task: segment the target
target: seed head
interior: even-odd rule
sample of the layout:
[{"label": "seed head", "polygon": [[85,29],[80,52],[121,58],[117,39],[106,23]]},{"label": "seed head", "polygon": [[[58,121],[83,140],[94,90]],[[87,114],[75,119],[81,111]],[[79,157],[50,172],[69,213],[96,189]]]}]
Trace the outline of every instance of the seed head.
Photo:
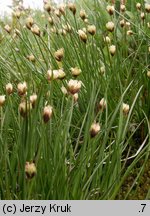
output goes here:
[{"label": "seed head", "polygon": [[115,10],[114,6],[110,5],[109,4],[106,8],[107,12],[111,15],[113,15]]},{"label": "seed head", "polygon": [[105,66],[101,66],[103,67],[100,67],[100,72],[101,74],[105,74]]},{"label": "seed head", "polygon": [[87,14],[86,14],[85,10],[80,10],[80,17],[83,21],[84,20],[87,18]]},{"label": "seed head", "polygon": [[27,90],[27,86],[26,82],[22,82],[24,83],[20,83],[17,85],[18,93],[20,96],[25,95]]},{"label": "seed head", "polygon": [[60,48],[62,49],[57,50],[54,54],[56,60],[58,61],[62,61],[62,60],[64,56],[64,48]]},{"label": "seed head", "polygon": [[105,98],[102,98],[99,103],[99,110],[104,111],[102,110],[106,109],[106,105],[107,105]]},{"label": "seed head", "polygon": [[32,17],[31,16],[27,18],[26,21],[26,27],[30,30],[34,23],[34,21]]},{"label": "seed head", "polygon": [[38,25],[34,24],[31,28],[32,33],[38,36],[40,36],[41,33],[39,28]]},{"label": "seed head", "polygon": [[19,110],[20,114],[22,117],[26,117],[29,112],[32,108],[32,104],[30,102],[26,101],[22,101],[19,105]]},{"label": "seed head", "polygon": [[126,8],[124,4],[121,4],[120,6],[120,10],[121,12],[125,12]]},{"label": "seed head", "polygon": [[11,28],[8,24],[4,26],[5,31],[10,34],[12,29]]},{"label": "seed head", "polygon": [[116,46],[115,45],[111,45],[109,48],[109,51],[112,56],[114,56],[114,55],[116,51]]},{"label": "seed head", "polygon": [[100,129],[100,124],[95,122],[93,123],[92,124],[90,129],[90,133],[91,137],[95,137],[100,131],[101,127]]},{"label": "seed head", "polygon": [[147,71],[147,77],[149,77],[150,79],[150,71]]},{"label": "seed head", "polygon": [[143,21],[145,18],[145,13],[143,12],[141,12],[140,16]]},{"label": "seed head", "polygon": [[5,95],[0,95],[0,106],[1,108],[4,104],[6,99],[5,100]]},{"label": "seed head", "polygon": [[82,70],[77,67],[74,68],[71,68],[71,71],[72,75],[76,77],[76,76],[80,75],[81,71]]},{"label": "seed head", "polygon": [[35,58],[33,54],[32,54],[28,56],[27,55],[27,59],[32,62],[35,62]]},{"label": "seed head", "polygon": [[44,123],[47,123],[50,119],[52,115],[53,111],[53,110],[52,106],[48,105],[49,106],[45,106],[43,112],[43,119]]},{"label": "seed head", "polygon": [[48,81],[54,80],[58,79],[59,75],[59,74],[58,70],[51,70],[50,68],[47,72],[47,77]]},{"label": "seed head", "polygon": [[34,94],[30,96],[30,102],[32,105],[34,107],[37,100],[37,94]]},{"label": "seed head", "polygon": [[126,116],[128,113],[130,108],[128,104],[124,103],[123,102],[122,109],[123,112]]},{"label": "seed head", "polygon": [[10,95],[13,91],[13,85],[11,83],[7,83],[9,84],[6,84],[6,93]]},{"label": "seed head", "polygon": [[85,44],[87,40],[87,36],[86,33],[82,30],[78,30],[78,33],[81,40],[82,40]]},{"label": "seed head", "polygon": [[136,6],[137,10],[141,10],[141,3],[137,3]]},{"label": "seed head", "polygon": [[37,172],[36,168],[35,163],[31,162],[26,162],[25,167],[25,171],[27,179],[31,179],[35,176]]},{"label": "seed head", "polygon": [[150,13],[150,4],[145,4],[145,9],[147,13]]},{"label": "seed head", "polygon": [[111,40],[109,36],[107,36],[103,38],[104,40],[107,44],[111,43]]},{"label": "seed head", "polygon": [[88,25],[87,30],[89,33],[89,34],[94,35],[96,34],[96,26],[94,25]]},{"label": "seed head", "polygon": [[68,85],[67,83],[68,91],[69,93],[73,94],[78,93],[81,88],[81,84],[82,86],[81,81],[75,80],[71,80],[73,79],[69,80]]},{"label": "seed head", "polygon": [[68,3],[68,7],[71,12],[75,15],[76,13],[76,5],[73,3]]},{"label": "seed head", "polygon": [[106,27],[108,31],[113,32],[114,30],[114,26],[115,26],[113,22],[111,21],[107,23],[106,22]]},{"label": "seed head", "polygon": [[45,3],[44,6],[44,10],[48,12],[49,14],[51,12],[52,8],[50,3]]},{"label": "seed head", "polygon": [[123,18],[120,22],[120,26],[123,28],[126,24],[126,22]]}]

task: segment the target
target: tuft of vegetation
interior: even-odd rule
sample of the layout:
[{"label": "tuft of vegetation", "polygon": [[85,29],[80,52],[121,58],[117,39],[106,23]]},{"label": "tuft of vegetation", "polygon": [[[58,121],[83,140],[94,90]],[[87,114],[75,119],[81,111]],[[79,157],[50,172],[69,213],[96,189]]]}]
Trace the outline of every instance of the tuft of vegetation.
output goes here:
[{"label": "tuft of vegetation", "polygon": [[[150,199],[149,182],[150,123],[150,2],[126,1],[78,0],[74,3],[55,5],[45,0],[44,11],[25,10],[21,4],[13,8],[13,20],[5,19],[1,21],[0,40],[1,51],[0,56],[0,192],[0,199],[115,199]],[[146,180],[147,184],[141,194],[140,188]]]}]

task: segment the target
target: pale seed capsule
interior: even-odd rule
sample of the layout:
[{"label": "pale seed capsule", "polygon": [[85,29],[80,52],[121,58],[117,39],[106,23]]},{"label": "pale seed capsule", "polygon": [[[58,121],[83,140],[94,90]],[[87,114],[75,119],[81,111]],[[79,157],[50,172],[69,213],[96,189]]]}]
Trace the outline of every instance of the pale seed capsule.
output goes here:
[{"label": "pale seed capsule", "polygon": [[18,93],[20,96],[25,95],[27,90],[27,86],[26,82],[22,82],[24,83],[20,83],[17,85]]},{"label": "pale seed capsule", "polygon": [[78,93],[76,93],[72,95],[73,97],[74,102],[76,103],[78,100],[78,96],[79,98]]},{"label": "pale seed capsule", "polygon": [[86,33],[82,30],[78,30],[78,33],[81,40],[85,43],[87,42],[87,37]]},{"label": "pale seed capsule", "polygon": [[81,10],[80,13],[80,17],[83,21],[84,20],[87,18],[87,14],[86,14],[85,10]]},{"label": "pale seed capsule", "polygon": [[44,6],[44,10],[46,10],[49,14],[51,12],[52,8],[50,4],[51,3],[45,3]]},{"label": "pale seed capsule", "polygon": [[65,13],[66,5],[64,4],[60,4],[58,8],[61,14],[64,15],[65,15]]},{"label": "pale seed capsule", "polygon": [[49,17],[48,18],[48,23],[49,21],[50,25],[53,25],[54,23],[53,18]]},{"label": "pale seed capsule", "polygon": [[31,29],[32,25],[33,27],[34,21],[32,17],[28,17],[26,20],[26,27],[29,29]]},{"label": "pale seed capsule", "polygon": [[62,85],[61,90],[64,95],[67,95],[68,93],[67,89],[63,86]]},{"label": "pale seed capsule", "polygon": [[31,103],[27,101],[24,101],[20,103],[19,106],[19,110],[20,114],[22,117],[26,117],[29,112],[32,108],[32,104]]},{"label": "pale seed capsule", "polygon": [[72,29],[70,25],[68,23],[65,25],[63,25],[63,29],[67,32],[71,32]]},{"label": "pale seed capsule", "polygon": [[114,56],[114,55],[116,51],[116,46],[115,45],[111,45],[109,48],[109,51],[112,56]]},{"label": "pale seed capsule", "polygon": [[114,6],[110,5],[109,4],[106,8],[107,12],[111,15],[113,15],[115,10]]},{"label": "pale seed capsule", "polygon": [[68,3],[68,7],[71,12],[75,15],[76,13],[76,5],[73,3]]},{"label": "pale seed capsule", "polygon": [[33,54],[32,54],[28,56],[27,55],[27,59],[32,62],[35,62],[35,58]]},{"label": "pale seed capsule", "polygon": [[140,15],[141,19],[144,20],[145,18],[145,13],[143,11]]},{"label": "pale seed capsule", "polygon": [[35,23],[31,28],[32,33],[38,36],[40,36],[40,32],[41,34],[40,29]]},{"label": "pale seed capsule", "polygon": [[11,28],[8,24],[4,26],[5,31],[10,34],[12,29]]},{"label": "pale seed capsule", "polygon": [[150,4],[145,4],[145,9],[147,13],[150,13]]},{"label": "pale seed capsule", "polygon": [[105,74],[105,66],[101,66],[103,67],[100,67],[100,72],[101,74]]},{"label": "pale seed capsule", "polygon": [[106,110],[106,106],[107,104],[105,98],[102,98],[99,103],[99,110],[102,110],[102,112],[105,108]]},{"label": "pale seed capsule", "polygon": [[34,107],[37,100],[37,96],[38,95],[34,94],[30,96],[30,101],[33,107]]},{"label": "pale seed capsule", "polygon": [[90,129],[90,133],[91,137],[95,137],[100,131],[101,128],[99,123],[94,122],[94,124],[93,122]]},{"label": "pale seed capsule", "polygon": [[148,47],[148,50],[150,54],[150,47]]},{"label": "pale seed capsule", "polygon": [[78,93],[81,88],[81,84],[82,86],[81,81],[75,80],[71,80],[73,79],[69,80],[69,81],[67,84],[68,89],[67,87],[69,93],[73,94]]},{"label": "pale seed capsule", "polygon": [[126,22],[123,18],[120,22],[120,26],[123,28],[126,24]]},{"label": "pale seed capsule", "polygon": [[123,102],[122,109],[123,112],[126,116],[128,113],[130,108],[128,104],[124,103]]},{"label": "pale seed capsule", "polygon": [[30,162],[26,162],[25,167],[25,172],[27,179],[31,179],[36,175],[37,171],[35,164],[36,163]]},{"label": "pale seed capsule", "polygon": [[126,22],[126,27],[130,28],[131,25],[130,22]]},{"label": "pale seed capsule", "polygon": [[21,14],[20,10],[17,10],[13,12],[13,14],[18,20],[20,18]]},{"label": "pale seed capsule", "polygon": [[80,75],[81,73],[81,69],[80,69],[77,67],[73,68],[71,68],[71,72],[74,77],[75,75],[75,77]]},{"label": "pale seed capsule", "polygon": [[88,25],[87,30],[89,34],[94,35],[96,34],[96,26],[94,25]]},{"label": "pale seed capsule", "polygon": [[105,40],[103,41],[107,43],[107,44],[111,43],[111,40],[109,36],[107,36],[103,38]]},{"label": "pale seed capsule", "polygon": [[6,93],[10,95],[13,91],[13,85],[11,83],[7,83],[9,84],[6,84]]},{"label": "pale seed capsule", "polygon": [[110,22],[106,23],[106,27],[108,31],[113,32],[114,30],[115,25],[114,24],[111,20]]},{"label": "pale seed capsule", "polygon": [[0,106],[1,108],[4,104],[6,99],[5,100],[5,95],[0,95]]},{"label": "pale seed capsule", "polygon": [[64,56],[64,49],[62,48],[58,50],[54,53],[54,55],[56,60],[58,61],[62,61],[62,60]]},{"label": "pale seed capsule", "polygon": [[84,19],[84,23],[87,24],[89,23],[89,21],[86,17],[86,19]]},{"label": "pale seed capsule", "polygon": [[138,3],[136,5],[137,10],[141,10],[141,5],[142,4]]},{"label": "pale seed capsule", "polygon": [[126,8],[124,4],[121,4],[120,6],[120,10],[121,12],[125,12]]},{"label": "pale seed capsule", "polygon": [[128,30],[127,33],[128,37],[129,36],[133,35],[133,31],[132,30]]},{"label": "pale seed capsule", "polygon": [[54,80],[58,79],[59,75],[59,71],[57,70],[51,70],[51,69],[47,71],[47,77],[48,81]]},{"label": "pale seed capsule", "polygon": [[53,111],[53,110],[52,106],[48,105],[49,106],[45,106],[43,112],[43,119],[44,123],[47,123],[50,119],[52,115]]},{"label": "pale seed capsule", "polygon": [[59,69],[58,72],[58,78],[60,79],[64,79],[66,75],[63,69]]},{"label": "pale seed capsule", "polygon": [[147,71],[147,77],[149,77],[150,79],[150,71]]},{"label": "pale seed capsule", "polygon": [[62,14],[61,13],[59,9],[55,9],[54,13],[55,13],[56,16],[60,18]]}]

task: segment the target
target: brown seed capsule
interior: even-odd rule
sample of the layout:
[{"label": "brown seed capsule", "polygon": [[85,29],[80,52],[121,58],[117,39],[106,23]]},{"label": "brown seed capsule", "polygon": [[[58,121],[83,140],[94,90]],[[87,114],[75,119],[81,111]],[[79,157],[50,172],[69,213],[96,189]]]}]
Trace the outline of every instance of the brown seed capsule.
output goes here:
[{"label": "brown seed capsule", "polygon": [[25,167],[25,171],[27,179],[31,179],[35,176],[37,172],[36,167],[34,162],[26,162]]},{"label": "brown seed capsule", "polygon": [[62,61],[62,60],[64,56],[64,49],[62,48],[58,50],[54,53],[54,55],[56,60],[58,61]]},{"label": "brown seed capsule", "polygon": [[81,81],[75,80],[71,80],[73,79],[69,80],[68,85],[67,83],[68,88],[67,88],[69,93],[72,94],[78,93],[81,88],[81,84],[82,86]]},{"label": "brown seed capsule", "polygon": [[96,26],[94,25],[89,25],[87,28],[88,33],[92,35],[95,35],[96,33]]},{"label": "brown seed capsule", "polygon": [[35,104],[37,100],[37,96],[38,95],[34,94],[30,96],[30,102],[32,105],[32,107],[35,107]]},{"label": "brown seed capsule", "polygon": [[12,29],[11,28],[8,24],[4,26],[5,31],[10,34]]},{"label": "brown seed capsule", "polygon": [[52,8],[50,4],[51,3],[45,3],[44,6],[44,10],[46,10],[49,14],[51,12]]},{"label": "brown seed capsule", "polygon": [[126,8],[124,4],[121,4],[120,6],[120,10],[121,12],[125,12]]},{"label": "brown seed capsule", "polygon": [[87,37],[86,33],[82,30],[78,30],[78,33],[81,40],[85,43],[87,42]]},{"label": "brown seed capsule", "polygon": [[123,18],[120,22],[120,26],[123,28],[126,24],[126,22]]},{"label": "brown seed capsule", "polygon": [[22,101],[19,105],[19,110],[20,114],[22,117],[26,117],[32,108],[32,104],[27,101]]},{"label": "brown seed capsule", "polygon": [[9,84],[6,84],[6,93],[10,95],[13,91],[13,85],[11,83],[7,83]]},{"label": "brown seed capsule", "polygon": [[104,111],[102,110],[106,109],[106,105],[107,105],[105,98],[102,98],[99,103],[99,110]]},{"label": "brown seed capsule", "polygon": [[84,20],[87,18],[87,14],[86,14],[85,10],[81,10],[80,13],[80,17],[83,21]]},{"label": "brown seed capsule", "polygon": [[26,82],[22,82],[24,83],[20,83],[17,85],[18,93],[20,96],[25,95],[27,90],[27,86]]},{"label": "brown seed capsule", "polygon": [[50,119],[52,115],[53,111],[52,106],[48,105],[49,106],[45,106],[43,112],[43,119],[44,123],[47,123]]},{"label": "brown seed capsule", "polygon": [[32,17],[28,17],[26,20],[26,27],[29,29],[31,29],[32,25],[33,27],[34,21]]},{"label": "brown seed capsule", "polygon": [[1,108],[4,104],[6,99],[5,100],[5,95],[0,95],[0,106]]},{"label": "brown seed capsule", "polygon": [[142,4],[138,3],[136,5],[137,10],[141,10],[141,5]]},{"label": "brown seed capsule", "polygon": [[76,5],[73,3],[68,3],[68,7],[71,12],[75,15],[76,13]]},{"label": "brown seed capsule", "polygon": [[32,33],[38,36],[40,36],[41,33],[39,28],[35,23],[31,28]]},{"label": "brown seed capsule", "polygon": [[112,5],[108,5],[106,8],[107,12],[111,15],[113,15],[115,10],[114,6]]},{"label": "brown seed capsule", "polygon": [[145,4],[145,9],[147,13],[150,13],[150,4]]},{"label": "brown seed capsule", "polygon": [[114,24],[111,20],[110,22],[106,23],[106,27],[108,31],[113,32],[114,30],[115,25]]},{"label": "brown seed capsule", "polygon": [[90,132],[91,137],[95,137],[100,131],[100,124],[95,122],[91,125]]}]

